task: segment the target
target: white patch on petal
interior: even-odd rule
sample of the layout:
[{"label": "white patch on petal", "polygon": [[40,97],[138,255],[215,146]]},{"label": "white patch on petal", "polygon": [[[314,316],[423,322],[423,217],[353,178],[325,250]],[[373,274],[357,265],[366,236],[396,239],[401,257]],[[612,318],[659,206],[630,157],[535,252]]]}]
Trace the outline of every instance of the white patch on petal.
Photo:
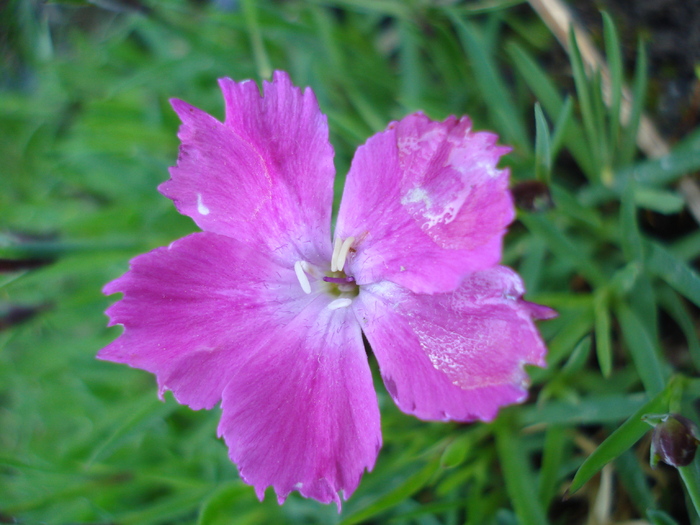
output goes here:
[{"label": "white patch on petal", "polygon": [[311,294],[311,288],[310,283],[306,274],[305,273],[302,265],[303,261],[296,261],[294,265],[295,274],[303,291],[307,294]]},{"label": "white patch on petal", "polygon": [[204,205],[201,194],[197,194],[197,211],[202,215],[207,215],[211,212],[210,211],[208,207]]},{"label": "white patch on petal", "polygon": [[294,489],[299,490],[301,490],[303,487],[303,483],[301,482],[299,482],[294,485]]},{"label": "white patch on petal", "polygon": [[333,301],[328,305],[328,309],[333,310],[339,309],[341,308],[345,308],[351,305],[352,303],[352,299],[348,298],[340,298]]},{"label": "white patch on petal", "polygon": [[460,192],[454,195],[453,199],[448,203],[436,205],[433,199],[423,187],[415,187],[406,193],[406,194],[401,200],[401,204],[413,209],[414,213],[418,212],[425,220],[424,228],[431,228],[439,224],[448,224],[454,220],[465,201],[469,192]]},{"label": "white patch on petal", "polygon": [[418,203],[422,203],[426,209],[430,209],[432,206],[432,201],[429,196],[426,190],[420,187],[416,187],[407,192],[407,193],[401,200],[401,204],[404,205]]}]

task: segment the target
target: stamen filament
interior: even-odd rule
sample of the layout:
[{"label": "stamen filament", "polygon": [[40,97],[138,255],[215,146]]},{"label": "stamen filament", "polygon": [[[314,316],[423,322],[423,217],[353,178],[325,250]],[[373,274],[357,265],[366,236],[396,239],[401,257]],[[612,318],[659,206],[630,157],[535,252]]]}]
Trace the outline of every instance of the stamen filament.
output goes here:
[{"label": "stamen filament", "polygon": [[302,265],[304,261],[296,261],[294,265],[295,274],[303,291],[307,294],[311,294],[311,286],[307,276],[305,273]]},{"label": "stamen filament", "polygon": [[353,236],[346,238],[343,242],[338,254],[338,257],[336,262],[337,270],[335,271],[342,271],[344,267],[347,256],[349,252],[351,246],[355,239]]}]

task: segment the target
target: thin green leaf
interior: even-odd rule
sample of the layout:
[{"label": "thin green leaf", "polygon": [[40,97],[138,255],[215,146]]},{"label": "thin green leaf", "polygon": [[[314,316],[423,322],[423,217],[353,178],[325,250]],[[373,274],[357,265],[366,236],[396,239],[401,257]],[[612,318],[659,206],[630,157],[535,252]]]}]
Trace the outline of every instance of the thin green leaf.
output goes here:
[{"label": "thin green leaf", "polygon": [[615,25],[608,13],[602,12],[606,54],[610,75],[609,116],[610,124],[609,131],[610,143],[609,147],[616,148],[620,134],[620,110],[622,97],[623,83],[623,65],[619,37]]},{"label": "thin green leaf", "polygon": [[633,414],[604,441],[598,447],[584,462],[577,472],[568,490],[568,494],[574,494],[578,490],[607,464],[612,461],[625,451],[629,449],[651,428],[641,419],[644,414],[651,413],[660,413],[668,411],[668,404],[673,382],[662,391],[643,405]]},{"label": "thin green leaf", "polygon": [[668,288],[664,287],[659,294],[659,298],[660,302],[666,311],[676,322],[683,332],[687,342],[691,358],[696,369],[700,371],[700,342],[696,330],[695,323],[685,305],[678,296],[676,292]]},{"label": "thin green leaf", "polygon": [[601,162],[600,153],[595,146],[597,142],[596,125],[592,97],[590,90],[589,81],[574,31],[572,25],[569,32],[569,55],[573,72],[577,95],[579,101],[582,120],[594,166],[594,181],[599,181],[601,170]]},{"label": "thin green leaf", "polygon": [[495,62],[486,48],[479,30],[474,24],[465,20],[451,10],[447,10],[451,20],[456,28],[464,49],[467,54],[474,69],[474,77],[479,87],[482,96],[490,112],[504,134],[505,138],[523,152],[530,152],[531,148],[523,121],[513,101],[509,90],[499,72]]},{"label": "thin green leaf", "polygon": [[634,261],[642,264],[644,261],[644,254],[642,237],[637,224],[637,209],[634,202],[634,183],[631,181],[623,193],[621,202],[620,215],[621,237],[620,239],[623,252],[627,261]]},{"label": "thin green leaf", "polygon": [[535,107],[536,136],[535,138],[535,173],[536,179],[548,183],[551,179],[551,168],[552,164],[551,147],[551,140],[548,126],[540,105],[536,102]]},{"label": "thin green leaf", "polygon": [[648,80],[648,65],[646,50],[640,39],[638,46],[636,61],[635,75],[631,108],[626,124],[621,147],[620,160],[620,166],[627,166],[633,161],[637,146],[637,137],[645,100]]},{"label": "thin green leaf", "polygon": [[543,449],[542,465],[539,474],[538,493],[540,502],[543,508],[548,508],[550,503],[558,491],[559,475],[561,465],[563,460],[565,445],[569,439],[566,432],[566,427],[557,425],[551,425],[546,431]]},{"label": "thin green leaf", "polygon": [[408,498],[426,485],[435,472],[439,464],[438,460],[431,460],[425,467],[407,479],[398,487],[389,493],[374,500],[374,502],[361,510],[346,517],[341,521],[340,525],[351,525],[363,522],[394,506]]},{"label": "thin green leaf", "polygon": [[654,345],[652,336],[647,326],[643,324],[629,306],[623,303],[619,303],[616,309],[616,314],[622,329],[623,336],[627,344],[628,349],[645,389],[649,395],[654,395],[663,390],[669,372],[668,367],[660,358],[658,348]]},{"label": "thin green leaf", "polygon": [[546,403],[522,407],[519,416],[524,425],[532,425],[545,423],[563,425],[614,423],[626,418],[632,412],[638,409],[644,402],[646,398],[643,394],[635,394],[631,395],[598,395],[575,401],[550,401]]},{"label": "thin green leaf", "polygon": [[549,351],[547,357],[548,368],[544,369],[534,369],[531,374],[533,382],[537,383],[550,376],[554,373],[554,366],[570,355],[576,349],[578,344],[593,328],[593,322],[592,309],[589,307],[584,310],[576,312],[576,314],[551,340],[548,345]]},{"label": "thin green leaf", "polygon": [[551,155],[554,159],[563,144],[565,135],[573,128],[572,122],[573,100],[569,95],[565,100],[565,101],[563,106],[557,117],[551,141]]},{"label": "thin green leaf", "polygon": [[611,323],[608,296],[606,289],[598,289],[594,295],[594,309],[596,352],[599,365],[602,375],[607,378],[611,374],[612,364]]},{"label": "thin green leaf", "polygon": [[592,343],[591,336],[586,336],[577,344],[567,361],[562,368],[562,376],[570,376],[575,374],[582,370],[586,363],[590,354]]},{"label": "thin green leaf", "polygon": [[674,255],[661,245],[652,241],[647,242],[648,257],[646,263],[648,270],[667,282],[675,290],[698,306],[700,306],[700,276],[684,262],[679,258]]},{"label": "thin green leaf", "polygon": [[648,509],[646,513],[648,518],[653,525],[679,525],[677,521],[672,518],[671,516],[664,512],[657,509]]},{"label": "thin green leaf", "polygon": [[620,455],[615,461],[615,470],[625,488],[628,495],[635,506],[638,512],[643,513],[648,509],[656,505],[655,499],[652,493],[647,480],[647,474],[635,455],[632,450],[627,450]]},{"label": "thin green leaf", "polygon": [[[552,119],[560,117],[566,108],[558,87],[553,82],[551,78],[523,48],[514,42],[509,42],[506,48],[511,58],[511,62],[530,88],[547,113]],[[576,118],[572,116],[567,126],[561,128],[561,136],[559,140],[569,149],[584,173],[590,178],[594,177],[595,169],[585,141],[580,140],[583,132]]]},{"label": "thin green leaf", "polygon": [[546,525],[548,522],[545,511],[536,492],[537,484],[528,461],[528,456],[516,433],[509,413],[504,411],[499,416],[494,425],[497,450],[506,484],[506,488],[521,525]]},{"label": "thin green leaf", "polygon": [[422,70],[422,66],[419,54],[420,52],[418,32],[415,26],[407,19],[403,19],[399,21],[400,51],[400,94],[402,103],[412,111],[420,109],[420,103],[425,75]]},{"label": "thin green leaf", "polygon": [[696,456],[695,460],[690,465],[683,467],[679,467],[678,470],[687,490],[688,495],[693,503],[695,511],[695,517],[697,518],[700,514],[700,473],[699,456]]},{"label": "thin green leaf", "polygon": [[606,282],[606,278],[601,270],[592,259],[590,255],[583,252],[577,244],[573,242],[549,220],[541,214],[532,214],[522,213],[520,219],[532,233],[542,238],[547,244],[549,250],[557,256],[566,261],[579,271],[585,278],[595,285],[601,285]]},{"label": "thin green leaf", "polygon": [[253,0],[243,0],[242,5],[243,9],[255,60],[258,76],[262,79],[270,79],[272,75],[272,67],[264,45],[262,34],[257,14],[257,9]]},{"label": "thin green leaf", "polygon": [[589,85],[591,96],[592,112],[594,120],[593,124],[594,132],[594,141],[591,146],[594,154],[598,156],[601,171],[600,176],[600,181],[606,186],[610,186],[613,180],[612,157],[615,149],[608,134],[607,118],[608,110],[605,103],[603,92],[602,74],[600,70],[596,70],[592,73]]},{"label": "thin green leaf", "polygon": [[637,186],[634,191],[634,202],[641,208],[643,208],[667,215],[674,214],[681,212],[685,205],[684,199],[677,193],[673,191],[647,187],[648,186]]}]

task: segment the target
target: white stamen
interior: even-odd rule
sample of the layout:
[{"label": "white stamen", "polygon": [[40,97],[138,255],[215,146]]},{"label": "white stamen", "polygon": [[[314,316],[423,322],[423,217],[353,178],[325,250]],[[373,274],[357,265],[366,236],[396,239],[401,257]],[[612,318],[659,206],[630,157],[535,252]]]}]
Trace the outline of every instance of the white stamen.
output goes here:
[{"label": "white stamen", "polygon": [[306,261],[301,261],[301,267],[306,275],[314,278],[317,280],[322,280],[323,276],[324,276],[322,272],[317,268]]},{"label": "white stamen", "polygon": [[197,194],[197,211],[202,215],[207,215],[211,212],[210,211],[208,207],[204,205],[201,194]]},{"label": "white stamen", "polygon": [[340,298],[333,301],[328,305],[328,309],[334,310],[337,309],[344,308],[350,306],[352,303],[352,299],[348,298]]},{"label": "white stamen", "polygon": [[311,293],[311,288],[310,283],[307,276],[304,271],[302,265],[303,261],[297,261],[294,265],[294,271],[295,269],[296,276],[303,291],[307,294]]},{"label": "white stamen", "polygon": [[355,238],[351,236],[345,239],[339,251],[338,257],[336,263],[337,271],[342,271],[350,248],[355,239]]},{"label": "white stamen", "polygon": [[331,261],[331,271],[333,272],[338,271],[337,265],[337,261],[340,250],[342,246],[342,242],[340,238],[336,237],[334,241],[333,250]]}]

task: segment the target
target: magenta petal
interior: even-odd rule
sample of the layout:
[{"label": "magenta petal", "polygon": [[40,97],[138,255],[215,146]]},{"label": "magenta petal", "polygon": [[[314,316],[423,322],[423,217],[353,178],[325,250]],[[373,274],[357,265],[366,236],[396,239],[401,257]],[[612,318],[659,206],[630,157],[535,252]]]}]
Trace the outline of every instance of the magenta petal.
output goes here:
[{"label": "magenta petal", "polygon": [[273,328],[268,340],[237,369],[224,393],[222,418],[219,429],[229,447],[231,459],[239,466],[241,477],[255,487],[258,497],[262,500],[266,486],[273,486],[281,504],[292,490],[298,490],[303,496],[327,503],[335,501],[340,509],[339,491],[346,500],[355,490],[365,469],[369,470],[373,467],[381,442],[378,406],[358,324],[351,310],[346,308],[334,310],[326,308],[326,297],[321,297],[283,330]]},{"label": "magenta petal", "polygon": [[348,175],[338,218],[336,237],[355,237],[354,251],[348,259],[348,271],[359,284],[375,283],[387,279],[420,294],[454,290],[468,273],[496,265],[501,256],[501,243],[506,227],[514,217],[512,199],[507,189],[509,171],[496,169],[499,158],[510,149],[495,144],[497,137],[490,133],[473,133],[468,118],[449,118],[443,122],[434,122],[421,114],[413,114],[398,122],[391,123],[387,130],[374,136],[358,149]]},{"label": "magenta petal", "polygon": [[[104,288],[105,294],[124,292],[124,297],[107,310],[111,325],[120,324],[126,329],[122,335],[98,354],[98,358],[127,364],[157,374],[160,390],[171,389],[179,401],[196,409],[213,407],[219,402],[230,371],[247,352],[260,331],[287,321],[295,316],[312,299],[301,290],[291,264],[285,267],[271,261],[267,252],[225,236],[205,232],[191,235],[133,259],[130,271]],[[183,359],[192,362],[195,354],[199,364],[192,374],[182,374]]]},{"label": "magenta petal", "polygon": [[524,401],[528,379],[523,369],[524,364],[544,366],[545,347],[532,320],[534,313],[553,312],[548,309],[533,311],[532,304],[520,299],[524,291],[520,278],[510,268],[496,267],[470,275],[455,292],[430,295],[415,294],[390,283],[371,285],[362,291],[355,307],[359,318],[363,320],[363,329],[377,358],[387,389],[402,410],[423,419],[468,421],[493,419],[502,405]]},{"label": "magenta petal", "polygon": [[249,242],[263,242],[273,250],[296,248],[304,260],[317,263],[316,252],[321,252],[326,262],[330,256],[330,218],[334,178],[333,151],[328,140],[327,118],[321,114],[313,92],[294,87],[286,73],[276,72],[272,82],[264,82],[262,97],[257,86],[252,80],[237,83],[227,78],[220,81],[226,104],[226,122],[222,123],[205,113],[179,100],[171,102],[183,123],[178,134],[182,142],[177,165],[171,169],[171,179],[160,186],[161,192],[172,199],[180,212],[189,216],[204,230],[231,236]]}]

